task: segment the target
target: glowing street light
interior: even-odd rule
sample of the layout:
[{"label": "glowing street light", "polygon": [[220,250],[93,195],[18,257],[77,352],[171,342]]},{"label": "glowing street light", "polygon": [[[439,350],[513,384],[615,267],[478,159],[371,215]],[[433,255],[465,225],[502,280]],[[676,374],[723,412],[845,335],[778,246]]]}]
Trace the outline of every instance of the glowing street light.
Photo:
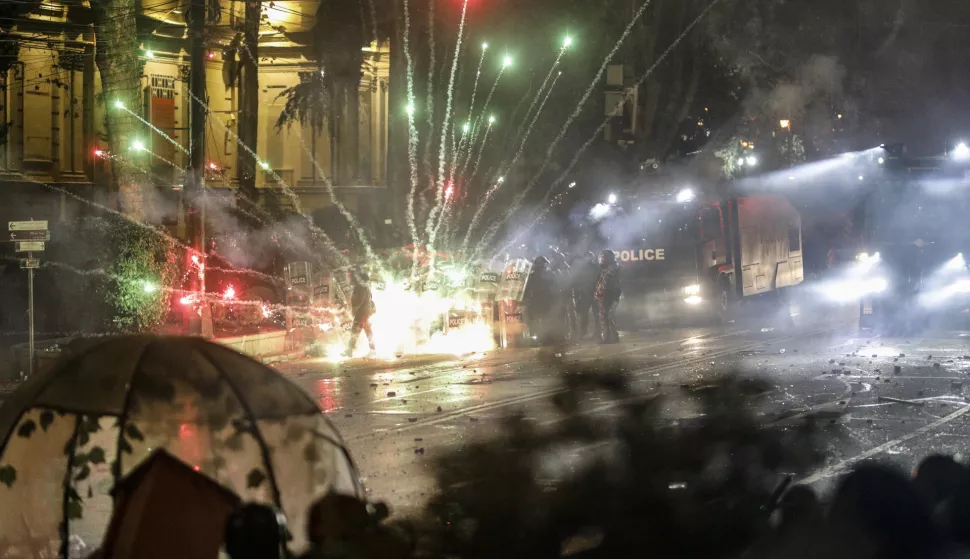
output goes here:
[{"label": "glowing street light", "polygon": [[612,205],[616,203],[617,201],[617,197],[615,194],[611,193],[608,197],[608,203]]},{"label": "glowing street light", "polygon": [[791,125],[791,121],[787,119],[783,119],[779,121],[779,123],[780,127],[784,129],[789,129]]},{"label": "glowing street light", "polygon": [[965,161],[970,159],[970,146],[969,148],[965,142],[961,142],[956,145],[951,154],[952,159],[956,161]]},{"label": "glowing street light", "polygon": [[745,164],[752,167],[757,166],[758,162],[758,161],[757,157],[753,156],[747,156],[745,159]]},{"label": "glowing street light", "polygon": [[694,199],[694,194],[692,190],[688,188],[685,188],[678,193],[675,200],[679,203],[685,203],[689,202]]}]

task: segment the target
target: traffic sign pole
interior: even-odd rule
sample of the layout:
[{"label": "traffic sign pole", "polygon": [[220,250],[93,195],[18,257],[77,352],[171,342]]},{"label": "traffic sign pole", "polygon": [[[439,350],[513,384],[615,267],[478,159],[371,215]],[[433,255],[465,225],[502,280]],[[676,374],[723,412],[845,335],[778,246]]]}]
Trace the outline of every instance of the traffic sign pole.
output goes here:
[{"label": "traffic sign pole", "polygon": [[8,230],[10,234],[10,242],[15,242],[15,252],[27,252],[27,258],[21,263],[21,267],[27,269],[28,275],[28,310],[29,332],[28,353],[29,351],[28,376],[33,375],[35,366],[35,319],[34,296],[34,271],[39,265],[39,261],[33,258],[33,252],[42,252],[46,249],[45,242],[51,239],[47,220],[29,220],[25,221],[8,221]]},{"label": "traffic sign pole", "polygon": [[[34,371],[35,351],[34,296],[34,268],[28,268],[28,292],[29,299],[28,303],[29,325],[29,355],[28,376],[32,375]],[[32,253],[28,253],[28,258],[32,258]]]}]

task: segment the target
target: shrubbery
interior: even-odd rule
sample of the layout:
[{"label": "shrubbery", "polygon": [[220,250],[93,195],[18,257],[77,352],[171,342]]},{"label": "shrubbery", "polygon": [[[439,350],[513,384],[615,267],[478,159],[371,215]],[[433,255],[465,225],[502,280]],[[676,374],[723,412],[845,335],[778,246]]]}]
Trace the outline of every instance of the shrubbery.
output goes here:
[{"label": "shrubbery", "polygon": [[123,220],[91,217],[78,219],[62,226],[55,233],[45,256],[46,263],[41,275],[49,293],[58,302],[57,323],[60,330],[90,333],[152,331],[161,325],[168,315],[173,288],[179,288],[180,252],[172,238],[148,226]]}]

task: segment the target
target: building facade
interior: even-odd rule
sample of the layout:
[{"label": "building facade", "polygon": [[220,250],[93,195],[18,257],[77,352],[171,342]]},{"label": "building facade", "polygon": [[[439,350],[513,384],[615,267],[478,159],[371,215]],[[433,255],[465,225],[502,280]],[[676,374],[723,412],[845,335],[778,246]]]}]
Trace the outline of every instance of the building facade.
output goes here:
[{"label": "building facade", "polygon": [[[221,20],[210,27],[207,60],[206,187],[229,195],[237,187],[237,158],[240,150],[250,152],[261,164],[256,181],[263,201],[293,206],[291,196],[278,194],[287,188],[297,195],[304,213],[322,216],[333,203],[327,186],[332,184],[339,200],[365,223],[383,224],[391,216],[386,205],[388,134],[389,54],[387,44],[374,42],[363,48],[364,59],[357,102],[352,110],[340,106],[337,113],[345,117],[340,134],[331,134],[329,122],[316,131],[297,122],[283,127],[276,126],[286,100],[280,94],[301,82],[301,74],[326,71],[307,57],[308,47],[291,39],[312,29],[319,2],[302,0],[263,2],[258,59],[260,100],[258,115],[241,114],[237,66],[247,50],[234,48],[234,40],[242,31],[244,2],[223,0]],[[106,141],[105,111],[115,109],[103,93],[94,55],[93,28],[76,15],[78,8],[60,0],[44,0],[37,9],[18,18],[17,25],[0,39],[15,48],[16,57],[5,72],[0,71],[0,122],[7,124],[0,148],[0,184],[10,201],[0,212],[0,219],[51,218],[64,219],[93,202],[110,205],[110,150]],[[152,184],[144,186],[163,199],[179,199],[188,160],[190,103],[186,30],[179,3],[168,0],[143,0],[138,18],[143,60],[141,107],[125,107],[134,115],[140,147],[150,153],[144,160]],[[238,138],[238,124],[244,117],[258,120],[258,140],[255,146],[243,146]],[[158,217],[171,227],[180,228],[174,216]],[[356,129],[346,134],[347,126],[356,118]]]}]

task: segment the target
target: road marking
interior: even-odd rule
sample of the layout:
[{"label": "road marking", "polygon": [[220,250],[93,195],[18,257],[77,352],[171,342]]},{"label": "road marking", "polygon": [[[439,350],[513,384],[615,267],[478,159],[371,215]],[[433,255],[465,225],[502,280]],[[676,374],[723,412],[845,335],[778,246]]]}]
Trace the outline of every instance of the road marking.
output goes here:
[{"label": "road marking", "polygon": [[797,482],[808,485],[839,474],[851,465],[886,451],[892,447],[908,441],[923,434],[946,424],[970,412],[970,406],[966,406],[948,415],[898,438],[874,447],[869,450],[831,466],[825,468]]}]

